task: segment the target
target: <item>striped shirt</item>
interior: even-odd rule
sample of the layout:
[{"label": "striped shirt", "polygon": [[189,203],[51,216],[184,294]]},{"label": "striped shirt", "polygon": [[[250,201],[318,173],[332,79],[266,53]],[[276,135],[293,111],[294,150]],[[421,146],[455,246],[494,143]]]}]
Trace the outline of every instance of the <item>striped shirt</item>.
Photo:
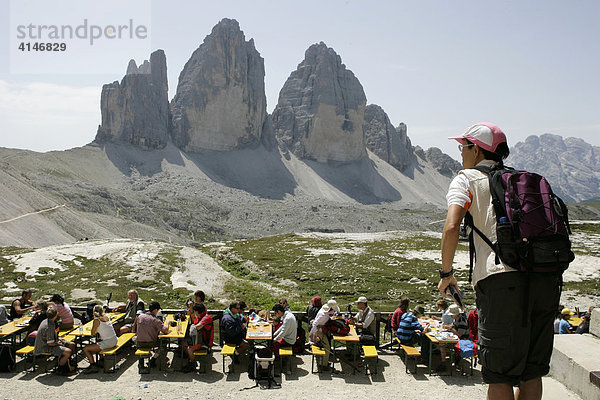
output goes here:
[{"label": "striped shirt", "polygon": [[397,336],[403,344],[410,344],[413,339],[416,330],[423,331],[424,329],[420,323],[418,322],[418,318],[411,312],[407,312],[402,314],[397,332]]}]

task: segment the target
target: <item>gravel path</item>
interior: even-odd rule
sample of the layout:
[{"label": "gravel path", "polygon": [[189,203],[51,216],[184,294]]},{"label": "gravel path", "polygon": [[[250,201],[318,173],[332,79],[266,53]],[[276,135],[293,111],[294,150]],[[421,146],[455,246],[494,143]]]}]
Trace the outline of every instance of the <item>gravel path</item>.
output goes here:
[{"label": "gravel path", "polygon": [[[425,367],[420,366],[417,375],[407,374],[402,360],[398,355],[391,353],[382,355],[379,362],[380,374],[366,376],[363,371],[354,375],[349,371],[332,374],[314,374],[310,372],[312,358],[308,355],[297,357],[293,374],[289,376],[284,375],[276,380],[282,384],[280,388],[268,390],[254,385],[245,372],[244,358],[234,373],[223,375],[220,355],[215,355],[211,371],[206,374],[171,372],[162,373],[155,370],[149,375],[138,375],[136,357],[129,353],[125,360],[121,360],[121,369],[114,374],[99,373],[95,375],[80,374],[69,377],[61,377],[38,368],[35,373],[0,374],[0,399],[15,399],[32,398],[57,399],[73,398],[82,399],[109,399],[118,396],[128,399],[188,399],[201,397],[207,399],[243,399],[250,398],[271,399],[351,398],[389,398],[419,400],[456,398],[457,394],[466,399],[484,399],[488,388],[482,382],[480,373],[476,370],[473,376],[428,376]],[[581,399],[551,377],[545,377],[544,381],[545,391],[544,400],[573,400]],[[84,367],[88,364],[83,360],[80,365]]]}]

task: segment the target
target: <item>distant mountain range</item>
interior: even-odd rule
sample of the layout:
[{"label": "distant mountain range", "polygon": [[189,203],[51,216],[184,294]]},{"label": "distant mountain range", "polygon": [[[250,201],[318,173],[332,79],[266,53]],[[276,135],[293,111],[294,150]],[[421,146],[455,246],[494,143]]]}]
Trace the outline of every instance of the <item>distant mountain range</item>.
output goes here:
[{"label": "distant mountain range", "polygon": [[559,135],[544,134],[540,136],[530,136],[523,142],[519,142],[511,148],[511,154],[505,163],[516,168],[538,173],[545,176],[549,181],[555,193],[567,202],[578,202],[590,200],[599,200],[600,192],[600,147],[590,145],[581,139],[572,137],[564,139]]},{"label": "distant mountain range", "polygon": [[[303,59],[282,87],[274,113],[267,114],[264,87],[264,62],[251,39],[247,42],[236,20],[225,19],[217,24],[182,69],[175,97],[168,102],[166,54],[159,49],[139,66],[131,59],[123,79],[103,86],[101,101],[102,122],[93,143],[81,148],[44,153],[0,148],[0,246],[12,245],[30,247],[67,243],[84,238],[135,238],[168,240],[178,243],[252,237],[307,230],[364,232],[406,229],[431,230],[431,222],[443,218],[447,185],[462,165],[436,148],[424,149],[412,145],[404,122],[394,127],[384,110],[375,104],[367,105],[362,85],[334,51],[321,42],[308,47]],[[598,149],[576,139],[544,135],[514,146],[510,161],[519,168],[542,171],[565,200],[584,200],[598,195]]]}]

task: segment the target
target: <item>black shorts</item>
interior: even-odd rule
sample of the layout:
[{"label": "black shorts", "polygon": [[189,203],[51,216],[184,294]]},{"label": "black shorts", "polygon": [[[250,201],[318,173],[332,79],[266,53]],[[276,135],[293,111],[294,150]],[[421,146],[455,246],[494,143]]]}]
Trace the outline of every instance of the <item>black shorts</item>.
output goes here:
[{"label": "black shorts", "polygon": [[549,373],[549,365],[553,347],[553,322],[560,298],[560,275],[555,274],[535,273],[507,272],[492,275],[478,282],[476,288],[476,299],[479,315],[478,319],[479,339],[479,355],[482,366],[483,381],[488,384],[501,383],[517,385],[521,382],[541,377]]}]

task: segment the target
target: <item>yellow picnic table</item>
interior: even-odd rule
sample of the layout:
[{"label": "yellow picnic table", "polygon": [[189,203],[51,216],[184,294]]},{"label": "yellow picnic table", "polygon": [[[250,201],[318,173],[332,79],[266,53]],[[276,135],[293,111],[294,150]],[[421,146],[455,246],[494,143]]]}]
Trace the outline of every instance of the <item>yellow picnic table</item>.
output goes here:
[{"label": "yellow picnic table", "polygon": [[[175,340],[180,345],[181,351],[181,360],[183,360],[183,355],[184,347],[182,341],[184,340],[187,329],[189,323],[191,318],[186,315],[185,317],[185,321],[177,321],[176,326],[171,326],[171,322],[175,321],[173,314],[168,314],[163,323],[169,327],[169,331],[164,334],[160,332],[158,336],[159,340],[159,345],[162,349],[162,344],[165,343],[165,352],[168,347],[171,341],[171,340]],[[162,365],[159,364],[159,370],[162,369]]]},{"label": "yellow picnic table", "polygon": [[0,326],[0,342],[10,339],[13,349],[16,345],[16,337],[20,335],[29,325],[29,321],[31,320],[31,316],[24,316],[19,318]]},{"label": "yellow picnic table", "polygon": [[249,340],[266,340],[264,341],[272,340],[272,325],[267,322],[261,322],[257,323],[250,323],[247,328],[246,339]]},{"label": "yellow picnic table", "polygon": [[[353,362],[351,363],[347,361],[342,357],[340,361],[345,363],[351,367],[352,367],[354,374],[358,369],[358,343],[361,341],[357,333],[354,325],[350,325],[350,332],[346,335],[333,335],[332,340],[331,347],[333,352],[334,360],[336,359],[336,351],[338,347],[336,344],[339,344],[339,347],[345,346],[347,350],[352,347],[353,358]],[[352,346],[348,345],[352,344]]]}]

